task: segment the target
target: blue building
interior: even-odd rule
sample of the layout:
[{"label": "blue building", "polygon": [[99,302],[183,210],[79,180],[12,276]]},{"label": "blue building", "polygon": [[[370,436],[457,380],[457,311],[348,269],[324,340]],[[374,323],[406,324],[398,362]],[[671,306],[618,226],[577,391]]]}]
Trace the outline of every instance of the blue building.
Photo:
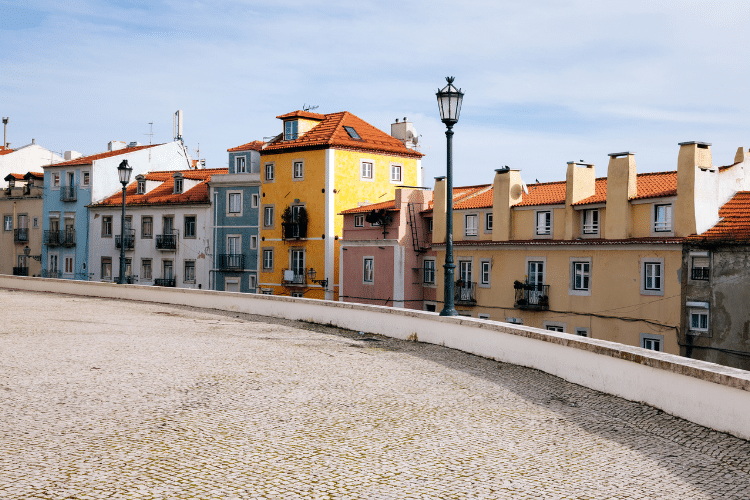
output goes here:
[{"label": "blue building", "polygon": [[227,150],[229,154],[228,175],[212,175],[210,183],[211,197],[214,213],[214,225],[213,246],[214,263],[211,275],[212,290],[257,293],[258,289],[259,210],[261,193],[260,186],[260,152],[264,143],[259,140]]},{"label": "blue building", "polygon": [[192,167],[192,162],[181,142],[142,146],[134,142],[126,147],[125,143],[113,141],[109,143],[109,150],[102,153],[74,158],[67,152],[65,161],[44,167],[42,270],[42,277],[88,280],[92,273],[88,266],[89,242],[89,205],[102,200],[121,190],[117,168],[122,160],[127,159],[131,168],[133,176],[151,171],[178,170]]}]

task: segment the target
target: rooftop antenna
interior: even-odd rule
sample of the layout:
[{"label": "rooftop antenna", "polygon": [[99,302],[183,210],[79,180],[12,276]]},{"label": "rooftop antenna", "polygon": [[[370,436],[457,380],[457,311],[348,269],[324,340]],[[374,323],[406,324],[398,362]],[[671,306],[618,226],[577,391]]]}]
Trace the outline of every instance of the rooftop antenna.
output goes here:
[{"label": "rooftop antenna", "polygon": [[178,141],[183,142],[183,110],[179,110],[174,113],[173,119],[173,129],[174,141]]},{"label": "rooftop antenna", "polygon": [[312,111],[319,108],[319,106],[317,105],[313,105],[303,104],[303,111],[308,112]]},{"label": "rooftop antenna", "polygon": [[[149,136],[149,145],[152,145],[153,129],[153,122],[149,122],[150,128],[150,132],[147,134],[143,134]],[[149,148],[149,164],[151,161],[151,148]]]},{"label": "rooftop antenna", "polygon": [[4,138],[3,143],[2,145],[4,149],[8,147],[9,143],[7,141],[7,125],[9,121],[9,117],[2,117],[2,122],[4,126]]}]

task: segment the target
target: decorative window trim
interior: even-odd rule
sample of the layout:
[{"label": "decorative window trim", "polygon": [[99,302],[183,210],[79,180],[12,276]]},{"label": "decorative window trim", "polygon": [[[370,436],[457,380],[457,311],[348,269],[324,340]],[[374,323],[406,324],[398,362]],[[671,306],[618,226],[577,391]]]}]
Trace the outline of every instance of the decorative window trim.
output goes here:
[{"label": "decorative window trim", "polygon": [[[674,236],[674,202],[655,202],[651,204],[651,236]],[[667,221],[663,223],[663,229],[657,230],[657,226],[661,223],[657,223],[657,215],[660,207],[668,207],[667,213],[669,217]]]},{"label": "decorative window trim", "polygon": [[363,228],[364,226],[364,220],[365,216],[362,214],[358,214],[360,215],[354,215],[354,227]]},{"label": "decorative window trim", "polygon": [[[109,215],[109,216],[103,214],[102,219],[101,236],[105,238],[112,238],[114,233],[113,220],[113,216]],[[108,228],[108,232],[104,230]],[[106,222],[108,222],[108,227],[107,225]]]},{"label": "decorative window trim", "polygon": [[253,293],[257,293],[257,275],[255,274],[249,274],[248,279],[248,286],[249,290]]},{"label": "decorative window trim", "polygon": [[[375,161],[371,159],[360,159],[359,177],[361,181],[370,182],[374,182],[375,174]],[[370,168],[369,177],[365,176],[365,164],[369,164]]]},{"label": "decorative window trim", "polygon": [[247,173],[247,160],[246,155],[238,155],[234,157],[235,162],[235,166],[234,173]]},{"label": "decorative window trim", "polygon": [[271,183],[275,182],[275,162],[269,162],[264,164],[263,181],[265,183]]},{"label": "decorative window trim", "polygon": [[[569,295],[582,296],[591,296],[593,268],[592,263],[592,257],[570,257],[569,274]],[[588,288],[575,289],[576,268],[576,264],[588,264]]]},{"label": "decorative window trim", "polygon": [[479,260],[479,281],[478,286],[484,288],[491,288],[491,280],[492,260],[483,258]]},{"label": "decorative window trim", "polygon": [[[226,217],[243,217],[244,208],[243,191],[239,190],[228,190],[226,193]],[[232,206],[231,201],[233,196],[239,196],[239,212],[232,212]]]},{"label": "decorative window trim", "polygon": [[[422,276],[423,286],[436,287],[436,259],[424,259],[422,267]],[[430,273],[431,275],[431,281],[427,281],[430,279]],[[431,266],[426,265],[430,262]]]},{"label": "decorative window trim", "polygon": [[256,235],[251,235],[250,238],[250,249],[255,250],[258,248],[258,236]]},{"label": "decorative window trim", "polygon": [[389,168],[389,183],[394,184],[403,184],[403,165],[399,163],[390,163]]},{"label": "decorative window trim", "polygon": [[[665,281],[665,275],[664,258],[647,257],[649,258],[640,258],[640,291],[641,295],[653,295],[662,296],[664,295]],[[647,289],[646,286],[647,272],[646,265],[658,264],[660,266],[659,281],[659,287],[657,288],[652,287]]]},{"label": "decorative window trim", "polygon": [[82,171],[81,174],[81,187],[85,188],[89,188],[91,184],[90,181],[90,172],[88,171]]},{"label": "decorative window trim", "polygon": [[184,189],[184,179],[182,175],[178,173],[174,175],[174,181],[173,194],[182,194]]},{"label": "decorative window trim", "polygon": [[[183,261],[183,283],[196,283],[196,260],[188,259]],[[188,274],[188,264],[192,262],[192,269],[193,275],[191,280]]]},{"label": "decorative window trim", "polygon": [[[554,231],[554,210],[550,209],[546,209],[542,210],[534,210],[534,239],[552,239]],[[539,217],[543,214],[548,214],[549,221],[548,225],[540,226],[539,221]],[[540,228],[542,231],[540,234]]]},{"label": "decorative window trim", "polygon": [[[464,236],[469,237],[477,237],[479,233],[479,219],[478,214],[474,213],[464,214]],[[473,222],[473,224],[470,228],[469,223],[471,219]]]},{"label": "decorative window trim", "polygon": [[[153,237],[154,231],[154,227],[153,216],[149,216],[143,215],[141,217],[141,231],[140,231],[142,240],[143,239],[152,239]],[[147,235],[144,231],[144,219],[150,219],[151,228],[150,229],[150,233],[148,234]]]},{"label": "decorative window trim", "polygon": [[305,181],[305,159],[296,159],[292,161],[292,181],[296,182]]},{"label": "decorative window trim", "polygon": [[274,249],[272,248],[263,248],[261,254],[261,266],[263,271],[273,271],[275,262]]},{"label": "decorative window trim", "polygon": [[[639,345],[641,348],[648,349],[660,352],[664,352],[664,335],[654,334],[640,333]],[[647,347],[649,344],[649,342],[655,342],[656,345],[652,344],[650,345],[657,347],[655,350],[653,347]]]},{"label": "decorative window trim", "polygon": [[[374,285],[374,278],[375,274],[374,263],[374,256],[364,256],[363,259],[362,283],[365,285]],[[369,272],[368,271],[368,262],[370,263]]]},{"label": "decorative window trim", "polygon": [[[596,238],[600,237],[602,224],[602,213],[600,209],[596,208],[590,208],[581,210],[581,238]],[[596,223],[592,222],[587,224],[586,217],[589,213],[596,213]],[[587,232],[587,226],[588,224],[588,232]]]},{"label": "decorative window trim", "polygon": [[[262,227],[266,229],[275,229],[275,204],[269,204],[263,205],[262,216]],[[267,213],[270,209],[270,217],[267,216]],[[271,224],[267,224],[269,217]]]},{"label": "decorative window trim", "polygon": [[[141,258],[141,274],[140,279],[144,281],[149,281],[153,280],[153,259],[149,258]],[[144,267],[147,262],[148,264],[149,273],[145,273],[145,267]]]},{"label": "decorative window trim", "polygon": [[492,233],[493,227],[493,212],[489,211],[491,212],[485,212],[484,215],[484,234],[488,234]]},{"label": "decorative window trim", "polygon": [[251,196],[251,208],[258,208],[259,206],[260,201],[260,197],[258,193],[252,193]]},{"label": "decorative window trim", "polygon": [[[183,217],[183,228],[184,232],[183,234],[183,238],[190,239],[196,239],[197,237],[198,219],[197,214],[185,214]],[[194,217],[194,224],[192,237],[188,232],[188,225],[187,227],[188,220],[187,222],[188,217]]]}]

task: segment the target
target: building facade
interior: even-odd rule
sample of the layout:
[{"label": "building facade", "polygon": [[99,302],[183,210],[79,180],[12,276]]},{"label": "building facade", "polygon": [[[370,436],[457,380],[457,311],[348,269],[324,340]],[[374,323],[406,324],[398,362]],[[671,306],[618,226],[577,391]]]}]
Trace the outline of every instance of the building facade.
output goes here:
[{"label": "building facade", "polygon": [[[0,193],[0,209],[3,219],[3,228],[0,234],[0,274],[9,274],[25,276],[39,276],[41,272],[41,261],[42,234],[41,223],[43,211],[43,173],[37,172],[29,172],[23,175],[19,174],[9,174],[4,178],[8,185]],[[25,255],[27,247],[29,255]]]}]

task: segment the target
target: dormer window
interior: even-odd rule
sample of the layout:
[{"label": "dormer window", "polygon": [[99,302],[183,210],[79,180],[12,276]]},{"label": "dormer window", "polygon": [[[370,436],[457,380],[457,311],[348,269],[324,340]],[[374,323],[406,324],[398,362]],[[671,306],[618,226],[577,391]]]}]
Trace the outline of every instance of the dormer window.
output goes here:
[{"label": "dormer window", "polygon": [[349,126],[345,126],[343,127],[348,134],[351,138],[357,140],[361,140],[361,138],[354,128]]},{"label": "dormer window", "polygon": [[175,176],[174,181],[174,194],[179,194],[183,192],[183,179],[181,175],[179,176]]},{"label": "dormer window", "polygon": [[284,123],[284,140],[293,140],[297,139],[298,135],[298,120],[289,120]]},{"label": "dormer window", "polygon": [[137,194],[141,195],[145,194],[146,188],[146,183],[145,179],[141,179],[137,180]]}]

